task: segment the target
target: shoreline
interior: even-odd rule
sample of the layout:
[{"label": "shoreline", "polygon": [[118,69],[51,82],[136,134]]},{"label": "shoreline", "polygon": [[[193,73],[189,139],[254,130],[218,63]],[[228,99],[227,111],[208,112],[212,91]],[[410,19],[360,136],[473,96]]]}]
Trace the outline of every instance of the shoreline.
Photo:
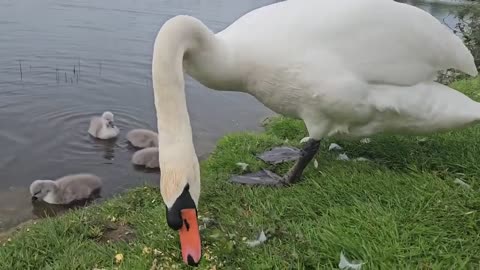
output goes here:
[{"label": "shoreline", "polygon": [[[303,122],[281,117],[269,119],[264,133],[243,132],[231,134],[222,138],[208,159],[201,162],[202,186],[199,213],[204,257],[198,269],[243,269],[247,266],[252,269],[330,269],[337,268],[341,252],[349,259],[364,261],[366,268],[394,269],[444,268],[467,269],[480,267],[480,240],[478,236],[480,172],[477,163],[480,153],[475,146],[480,145],[480,126],[424,138],[401,136],[374,136],[370,143],[325,139],[316,158],[319,167],[309,166],[302,182],[287,188],[264,188],[233,185],[228,180],[231,175],[245,173],[236,163],[240,162],[248,164],[247,171],[255,171],[266,166],[254,156],[274,146],[287,145],[298,147],[306,132]],[[167,227],[165,219],[165,208],[157,187],[145,186],[129,190],[101,203],[67,213],[59,217],[42,219],[23,226],[9,235],[11,241],[0,240],[0,269],[190,269],[182,263],[178,242],[178,234]],[[455,82],[453,86],[478,101],[480,97],[480,78]],[[263,230],[268,240],[257,247],[249,247],[248,241],[255,240]],[[280,174],[288,170],[288,164],[268,168]],[[339,143],[343,148],[341,152],[329,151],[329,143]],[[468,190],[456,184],[454,180],[460,178],[472,187]],[[351,161],[338,160],[338,154],[347,153]],[[360,157],[368,158],[364,163],[353,160]]]}]

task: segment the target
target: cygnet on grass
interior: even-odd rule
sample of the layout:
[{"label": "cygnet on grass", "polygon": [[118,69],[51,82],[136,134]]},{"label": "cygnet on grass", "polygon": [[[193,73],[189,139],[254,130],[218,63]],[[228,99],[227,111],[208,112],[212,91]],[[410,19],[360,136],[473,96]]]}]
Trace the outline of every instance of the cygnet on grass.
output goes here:
[{"label": "cygnet on grass", "polygon": [[134,129],[130,131],[129,131],[126,136],[127,140],[134,146],[138,148],[157,147],[158,147],[158,134],[155,132],[150,130],[144,129]]},{"label": "cygnet on grass", "polygon": [[159,151],[157,147],[150,147],[138,151],[134,153],[131,160],[134,165],[137,165],[144,166],[147,168],[159,168]]},{"label": "cygnet on grass", "polygon": [[51,204],[68,204],[75,201],[89,199],[95,194],[99,192],[102,186],[102,182],[100,178],[91,174],[74,174],[62,177],[54,181],[52,180],[35,180],[30,187],[30,192],[32,196],[32,200],[41,200]]},{"label": "cygnet on grass", "polygon": [[88,133],[94,137],[100,139],[111,139],[117,137],[119,133],[119,129],[114,123],[114,116],[112,112],[107,111],[102,114],[101,117],[96,116],[91,119],[89,128]]}]

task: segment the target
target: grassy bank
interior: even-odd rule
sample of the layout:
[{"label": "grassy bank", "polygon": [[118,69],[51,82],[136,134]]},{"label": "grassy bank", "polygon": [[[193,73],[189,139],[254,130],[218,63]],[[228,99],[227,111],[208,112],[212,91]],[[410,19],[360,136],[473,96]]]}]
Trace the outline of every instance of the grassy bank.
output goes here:
[{"label": "grassy bank", "polygon": [[[364,157],[371,161],[337,161],[338,152],[327,151],[330,141],[324,141],[317,157],[319,167],[309,166],[303,182],[289,188],[252,188],[228,184],[229,175],[241,172],[236,162],[246,162],[250,171],[265,166],[253,156],[273,146],[285,144],[298,146],[298,141],[306,135],[303,123],[279,117],[270,122],[264,134],[245,133],[229,135],[221,140],[212,156],[202,164],[202,192],[200,212],[205,227],[202,231],[205,256],[200,269],[331,269],[337,267],[340,252],[344,251],[347,257],[364,261],[364,269],[468,269],[480,267],[480,197],[478,191],[480,184],[480,127],[424,138],[392,136],[373,137],[370,143],[364,144],[354,141],[337,141],[350,158]],[[0,269],[167,269],[182,268],[177,234],[166,227],[165,210],[158,191],[154,186],[135,189],[102,204],[70,213],[58,218],[44,220],[25,226],[0,245]],[[479,100],[480,84],[478,80],[457,82],[453,85]],[[253,248],[246,245],[245,240],[255,238],[261,230],[265,230],[269,238],[263,245]],[[453,182],[457,177],[470,185],[470,190]],[[282,174],[288,166],[279,166],[274,170]]]}]

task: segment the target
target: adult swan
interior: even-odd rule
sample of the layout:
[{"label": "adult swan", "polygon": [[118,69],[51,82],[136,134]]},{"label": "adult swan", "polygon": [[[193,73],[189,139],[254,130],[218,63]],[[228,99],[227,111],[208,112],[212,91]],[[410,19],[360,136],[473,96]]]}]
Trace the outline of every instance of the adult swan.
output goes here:
[{"label": "adult swan", "polygon": [[461,93],[433,81],[437,71],[449,68],[455,68],[473,76],[478,75],[472,55],[459,38],[429,14],[417,8],[390,0],[287,0],[251,11],[216,35],[200,21],[188,16],[177,16],[167,21],[160,30],[154,44],[152,74],[159,135],[159,157],[161,172],[161,193],[167,208],[167,222],[170,227],[179,231],[183,260],[190,265],[197,264],[201,257],[201,247],[196,214],[200,193],[200,176],[199,165],[192,140],[192,132],[185,97],[184,71],[211,89],[239,91],[251,94],[272,110],[284,115],[304,119],[310,138],[296,163],[285,176],[280,177],[272,173],[264,173],[263,177],[245,176],[233,178],[233,182],[276,185],[293,183],[301,177],[302,172],[318,150],[320,139],[331,136],[360,137],[380,133],[423,134],[465,127],[480,121],[480,105]]}]

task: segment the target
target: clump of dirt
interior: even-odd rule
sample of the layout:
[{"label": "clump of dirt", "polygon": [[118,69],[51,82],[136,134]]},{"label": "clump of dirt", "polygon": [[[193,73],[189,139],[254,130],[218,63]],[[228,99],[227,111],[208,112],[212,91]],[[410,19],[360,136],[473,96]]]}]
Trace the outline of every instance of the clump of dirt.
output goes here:
[{"label": "clump of dirt", "polygon": [[127,224],[117,224],[112,223],[105,225],[104,230],[101,236],[98,240],[99,242],[104,243],[109,243],[123,241],[127,243],[129,243],[136,239],[136,235],[134,230]]}]

